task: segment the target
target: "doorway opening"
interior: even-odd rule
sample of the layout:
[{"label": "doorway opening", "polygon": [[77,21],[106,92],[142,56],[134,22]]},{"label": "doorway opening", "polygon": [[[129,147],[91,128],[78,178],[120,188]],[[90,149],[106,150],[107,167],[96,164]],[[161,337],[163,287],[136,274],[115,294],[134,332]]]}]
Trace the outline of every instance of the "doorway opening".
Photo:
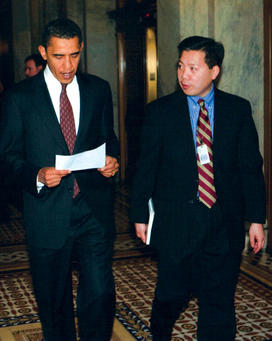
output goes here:
[{"label": "doorway opening", "polygon": [[139,141],[140,137],[145,105],[151,101],[157,98],[157,55],[156,32],[156,0],[119,0],[117,3],[117,10],[110,12],[110,17],[115,19],[116,23],[118,54],[118,67],[119,119],[120,155],[120,171],[121,181],[129,184],[134,176],[135,166],[139,153]]}]

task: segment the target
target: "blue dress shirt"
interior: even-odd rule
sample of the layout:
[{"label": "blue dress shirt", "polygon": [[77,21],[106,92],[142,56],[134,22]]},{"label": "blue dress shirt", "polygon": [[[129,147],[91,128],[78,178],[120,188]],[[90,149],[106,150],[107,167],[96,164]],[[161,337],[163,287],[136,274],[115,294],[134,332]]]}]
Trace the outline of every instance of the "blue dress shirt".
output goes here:
[{"label": "blue dress shirt", "polygon": [[197,125],[199,116],[200,106],[197,102],[201,98],[204,100],[206,109],[207,109],[211,128],[212,134],[212,138],[213,136],[214,124],[214,85],[212,85],[212,89],[210,91],[207,95],[203,97],[195,96],[187,96],[187,98],[189,109],[190,118],[195,148],[196,151],[196,137]]}]

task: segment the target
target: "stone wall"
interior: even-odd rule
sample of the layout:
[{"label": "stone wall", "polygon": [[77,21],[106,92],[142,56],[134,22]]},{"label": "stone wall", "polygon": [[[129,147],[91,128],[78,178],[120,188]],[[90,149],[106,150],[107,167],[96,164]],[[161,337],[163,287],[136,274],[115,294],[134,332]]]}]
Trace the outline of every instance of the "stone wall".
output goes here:
[{"label": "stone wall", "polygon": [[118,113],[117,80],[117,46],[115,32],[115,21],[109,19],[107,12],[115,9],[115,0],[94,0],[90,1],[86,0],[86,11],[85,15],[86,25],[86,57],[87,71],[105,79],[110,83],[112,91],[114,111],[114,125],[116,133],[118,133]]}]

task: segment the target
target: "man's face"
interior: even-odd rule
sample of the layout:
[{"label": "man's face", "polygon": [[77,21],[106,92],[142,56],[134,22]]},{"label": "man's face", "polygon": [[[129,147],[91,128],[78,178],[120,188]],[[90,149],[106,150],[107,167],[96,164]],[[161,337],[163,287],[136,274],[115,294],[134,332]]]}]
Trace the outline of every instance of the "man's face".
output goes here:
[{"label": "man's face", "polygon": [[61,83],[66,84],[70,83],[73,79],[76,73],[80,59],[80,55],[83,47],[83,43],[79,44],[78,36],[68,39],[53,37],[52,36],[46,49],[42,46],[39,46],[39,50],[43,59],[47,60],[48,66],[53,74]]},{"label": "man's face", "polygon": [[191,50],[189,51],[183,51],[180,57],[178,64],[178,68],[177,72],[179,84],[185,94],[189,96],[196,96],[203,97],[208,94],[211,89],[213,80],[215,80],[218,75],[220,70],[219,66],[215,66],[210,69],[205,61],[205,52],[198,50]]},{"label": "man's face", "polygon": [[28,60],[25,64],[25,76],[29,78],[34,76],[40,72],[42,68],[42,66],[41,65],[37,67],[34,60],[32,59],[30,60]]}]

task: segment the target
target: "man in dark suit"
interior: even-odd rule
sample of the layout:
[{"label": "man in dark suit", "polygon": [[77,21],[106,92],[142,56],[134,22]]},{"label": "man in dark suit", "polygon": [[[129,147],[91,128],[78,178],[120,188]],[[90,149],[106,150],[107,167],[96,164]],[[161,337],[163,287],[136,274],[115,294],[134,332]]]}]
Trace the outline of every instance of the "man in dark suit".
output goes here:
[{"label": "man in dark suit", "polygon": [[148,105],[142,134],[141,155],[139,160],[132,190],[131,218],[135,223],[137,236],[145,243],[148,217],[147,205],[149,198],[153,198],[155,213],[150,244],[158,251],[158,278],[152,310],[151,321],[151,328],[154,340],[166,341],[171,339],[171,332],[176,319],[192,293],[197,296],[199,305],[198,326],[198,341],[234,341],[235,329],[234,295],[239,269],[242,249],[244,245],[245,221],[250,222],[249,234],[251,246],[256,254],[263,246],[264,242],[263,224],[265,220],[265,193],[262,169],[262,159],[258,147],[258,139],[252,116],[249,102],[239,97],[218,90],[213,83],[219,74],[224,55],[224,45],[206,37],[193,36],[185,39],[179,44],[178,78],[180,90],[161,98]]},{"label": "man in dark suit", "polygon": [[[18,84],[6,94],[3,105],[3,118],[1,124],[0,149],[1,160],[6,172],[13,176],[13,180],[22,185],[24,197],[24,214],[28,243],[32,277],[45,341],[76,341],[72,288],[71,265],[72,256],[77,262],[79,273],[79,280],[77,296],[77,312],[80,341],[101,340],[109,341],[111,336],[115,304],[115,292],[111,265],[112,255],[112,245],[114,233],[113,220],[111,178],[118,170],[118,142],[113,130],[112,103],[110,87],[107,82],[95,76],[86,74],[76,74],[83,46],[81,31],[73,21],[66,19],[58,19],[49,23],[44,30],[42,45],[38,47],[41,55],[48,62],[45,71]],[[55,155],[66,155],[79,153],[96,148],[106,142],[106,159],[104,168],[73,171],[55,169]]]}]

